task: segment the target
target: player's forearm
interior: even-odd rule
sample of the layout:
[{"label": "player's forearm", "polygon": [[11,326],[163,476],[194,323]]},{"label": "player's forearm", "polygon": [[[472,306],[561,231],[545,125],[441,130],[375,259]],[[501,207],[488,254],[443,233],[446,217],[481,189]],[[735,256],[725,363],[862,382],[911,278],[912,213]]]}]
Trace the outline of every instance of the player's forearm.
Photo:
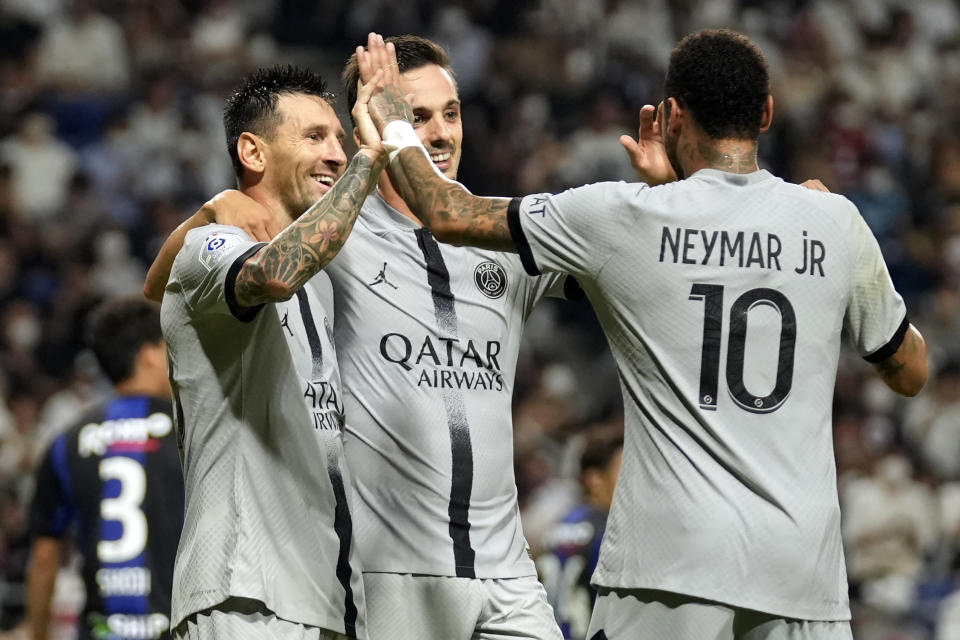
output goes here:
[{"label": "player's forearm", "polygon": [[449,180],[439,173],[422,148],[410,147],[401,150],[399,158],[390,163],[388,170],[394,186],[411,210],[440,241],[457,245],[473,246],[500,251],[515,251],[507,221],[509,199],[479,197],[472,194],[460,183]]},{"label": "player's forearm", "polygon": [[144,285],[144,294],[147,298],[158,302],[162,300],[163,294],[171,272],[173,263],[184,243],[185,237],[190,230],[209,224],[213,222],[212,211],[206,205],[178,226],[165,241],[148,271]]},{"label": "player's forearm", "polygon": [[361,150],[353,158],[342,176],[327,193],[293,223],[279,234],[253,258],[247,261],[237,276],[235,287],[237,301],[243,306],[248,306],[288,299],[310,278],[325,267],[340,250],[353,227],[357,215],[366,197],[375,186],[383,164],[378,153]]},{"label": "player's forearm", "polygon": [[41,537],[36,540],[31,550],[30,562],[27,573],[27,595],[26,620],[31,640],[48,640],[52,598],[59,565],[59,539]]},{"label": "player's forearm", "polygon": [[924,339],[916,328],[910,325],[898,350],[890,357],[874,366],[887,386],[894,391],[902,395],[913,396],[920,392],[926,382],[928,375],[927,350]]}]

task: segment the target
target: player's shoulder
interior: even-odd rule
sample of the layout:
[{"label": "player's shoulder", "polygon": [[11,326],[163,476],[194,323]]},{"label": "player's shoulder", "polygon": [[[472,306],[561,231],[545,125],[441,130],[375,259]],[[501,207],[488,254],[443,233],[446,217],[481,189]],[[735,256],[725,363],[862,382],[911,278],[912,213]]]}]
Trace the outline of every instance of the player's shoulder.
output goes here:
[{"label": "player's shoulder", "polygon": [[212,271],[226,256],[236,253],[240,247],[253,245],[254,241],[240,228],[226,225],[210,224],[190,230],[186,235],[183,245],[174,262],[172,270],[172,280],[179,274],[202,274]]},{"label": "player's shoulder", "polygon": [[568,189],[557,194],[541,194],[530,196],[524,199],[527,214],[536,215],[539,209],[546,211],[547,206],[579,216],[588,213],[584,218],[591,220],[630,217],[642,211],[647,201],[659,187],[652,187],[642,182],[609,181],[592,183]]},{"label": "player's shoulder", "polygon": [[69,428],[64,431],[68,439],[77,435],[87,424],[104,422],[107,418],[107,412],[113,398],[109,397],[96,402],[87,408],[80,416],[77,420],[73,422]]},{"label": "player's shoulder", "polygon": [[192,229],[186,235],[184,241],[184,248],[191,246],[203,246],[209,250],[223,250],[227,245],[232,246],[242,243],[248,243],[253,242],[244,230],[234,226],[213,223]]},{"label": "player's shoulder", "polygon": [[602,202],[612,200],[634,200],[638,197],[648,195],[654,188],[643,182],[608,181],[592,183],[566,190],[561,195],[567,194],[582,198],[590,198]]}]

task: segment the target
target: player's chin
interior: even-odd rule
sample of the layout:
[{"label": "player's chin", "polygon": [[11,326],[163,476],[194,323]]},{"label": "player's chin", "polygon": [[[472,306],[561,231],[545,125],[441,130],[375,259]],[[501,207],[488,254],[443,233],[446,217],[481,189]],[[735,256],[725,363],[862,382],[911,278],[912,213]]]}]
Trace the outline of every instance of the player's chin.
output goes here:
[{"label": "player's chin", "polygon": [[435,163],[437,167],[444,176],[450,180],[455,181],[457,180],[458,168],[458,163],[452,159],[441,163]]},{"label": "player's chin", "polygon": [[322,196],[331,190],[333,184],[329,184],[321,183],[316,181],[312,181],[314,186],[314,191]]}]

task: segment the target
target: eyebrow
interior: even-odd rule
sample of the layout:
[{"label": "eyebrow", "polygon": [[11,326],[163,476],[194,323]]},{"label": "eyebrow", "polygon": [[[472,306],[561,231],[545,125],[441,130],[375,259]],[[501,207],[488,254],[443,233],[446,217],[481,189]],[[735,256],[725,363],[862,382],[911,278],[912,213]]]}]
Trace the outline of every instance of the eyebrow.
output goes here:
[{"label": "eyebrow", "polygon": [[[461,102],[459,98],[456,98],[449,101],[440,108],[445,109],[454,106],[461,107]],[[412,106],[413,111],[424,110],[429,110],[429,107],[422,105],[417,106]]]},{"label": "eyebrow", "polygon": [[[301,134],[305,136],[313,132],[321,133],[323,136],[333,128],[329,125],[311,125],[303,128]],[[341,127],[337,127],[336,136],[342,139],[346,137],[346,131]]]}]

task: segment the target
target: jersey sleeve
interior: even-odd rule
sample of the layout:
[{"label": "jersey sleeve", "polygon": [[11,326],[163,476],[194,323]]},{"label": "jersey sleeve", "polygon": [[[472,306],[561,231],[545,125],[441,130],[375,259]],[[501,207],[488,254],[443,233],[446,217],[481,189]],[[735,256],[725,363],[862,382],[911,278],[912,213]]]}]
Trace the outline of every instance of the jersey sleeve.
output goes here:
[{"label": "jersey sleeve", "polygon": [[909,325],[905,304],[892,282],[877,241],[859,213],[855,213],[853,227],[851,235],[857,255],[854,265],[849,300],[845,316],[845,328],[861,356],[869,362],[876,363],[885,360],[896,352],[903,340]]},{"label": "jersey sleeve", "polygon": [[75,513],[73,501],[70,492],[66,450],[67,442],[66,434],[62,434],[54,440],[44,456],[35,474],[35,491],[29,514],[29,526],[31,538],[42,537],[61,537],[74,519]]},{"label": "jersey sleeve", "polygon": [[625,196],[647,185],[620,183],[598,183],[569,190],[557,195],[538,194],[512,200],[508,209],[508,221],[513,242],[526,271],[534,276],[542,272],[559,272],[586,278],[596,276],[625,237],[624,223],[627,211]]},{"label": "jersey sleeve", "polygon": [[195,313],[228,314],[244,322],[251,321],[263,305],[248,308],[239,306],[235,297],[235,281],[245,261],[257,253],[266,243],[255,243],[239,228],[220,225],[210,225],[190,231],[187,235],[184,244],[173,265],[171,280],[178,282],[187,306]]}]

